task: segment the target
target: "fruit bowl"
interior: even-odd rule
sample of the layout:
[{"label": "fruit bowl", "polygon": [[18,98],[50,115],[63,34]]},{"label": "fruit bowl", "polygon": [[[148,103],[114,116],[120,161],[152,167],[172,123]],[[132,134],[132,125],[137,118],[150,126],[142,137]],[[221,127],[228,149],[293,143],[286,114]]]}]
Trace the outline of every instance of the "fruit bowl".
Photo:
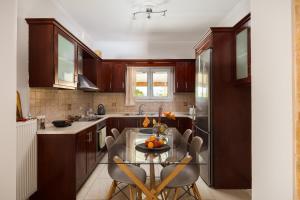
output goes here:
[{"label": "fruit bowl", "polygon": [[151,149],[155,148],[159,148],[165,144],[165,141],[162,139],[156,137],[156,136],[153,135],[149,137],[145,142],[146,143],[144,143],[147,148]]},{"label": "fruit bowl", "polygon": [[170,148],[171,147],[167,144],[166,143],[164,139],[158,138],[156,136],[152,135],[147,140],[146,139],[144,143],[136,145],[135,149],[141,152],[147,153],[151,152],[158,153],[162,153],[168,151]]}]

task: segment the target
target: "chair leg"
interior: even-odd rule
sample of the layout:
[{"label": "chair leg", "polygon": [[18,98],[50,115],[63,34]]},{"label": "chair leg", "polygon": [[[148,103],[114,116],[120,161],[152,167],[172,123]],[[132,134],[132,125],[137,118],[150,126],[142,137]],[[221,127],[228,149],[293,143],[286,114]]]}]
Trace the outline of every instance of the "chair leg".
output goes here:
[{"label": "chair leg", "polygon": [[175,189],[174,200],[177,200],[178,195],[179,191],[179,189],[177,188]]},{"label": "chair leg", "polygon": [[107,200],[111,200],[113,195],[115,191],[117,186],[117,182],[115,181],[113,181],[110,187],[109,191],[107,195],[107,199],[106,197]]},{"label": "chair leg", "polygon": [[138,192],[138,200],[142,200],[142,191],[141,190],[137,188]]},{"label": "chair leg", "polygon": [[134,194],[135,190],[131,185],[129,185],[130,195],[130,200],[134,200],[135,198],[135,192]]},{"label": "chair leg", "polygon": [[196,183],[192,184],[192,187],[194,195],[200,200],[202,199],[200,193],[196,184],[194,184]]}]

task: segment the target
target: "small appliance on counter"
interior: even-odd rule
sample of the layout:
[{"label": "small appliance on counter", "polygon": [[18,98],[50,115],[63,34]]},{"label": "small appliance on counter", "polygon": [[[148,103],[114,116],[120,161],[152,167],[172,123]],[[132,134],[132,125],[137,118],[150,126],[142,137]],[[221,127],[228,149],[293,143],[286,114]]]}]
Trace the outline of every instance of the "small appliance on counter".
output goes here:
[{"label": "small appliance on counter", "polygon": [[99,115],[105,115],[105,108],[103,104],[99,104],[98,106],[97,113]]},{"label": "small appliance on counter", "polygon": [[54,120],[56,121],[52,121],[52,123],[54,126],[59,128],[71,126],[72,124],[72,122],[68,120]]}]

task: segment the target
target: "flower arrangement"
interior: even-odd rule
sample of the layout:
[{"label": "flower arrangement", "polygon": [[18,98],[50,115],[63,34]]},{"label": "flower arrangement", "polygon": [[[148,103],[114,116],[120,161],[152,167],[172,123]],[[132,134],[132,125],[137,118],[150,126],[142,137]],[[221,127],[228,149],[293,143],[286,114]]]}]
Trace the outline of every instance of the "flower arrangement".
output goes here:
[{"label": "flower arrangement", "polygon": [[[158,137],[163,134],[164,134],[165,130],[168,128],[167,124],[161,122],[161,110],[160,110],[158,119],[157,122],[154,118],[152,121],[154,131]],[[163,115],[168,119],[172,120],[176,120],[176,117],[174,113],[170,112],[164,112]],[[146,116],[143,122],[143,126],[146,128],[150,125],[150,121],[147,115]]]}]

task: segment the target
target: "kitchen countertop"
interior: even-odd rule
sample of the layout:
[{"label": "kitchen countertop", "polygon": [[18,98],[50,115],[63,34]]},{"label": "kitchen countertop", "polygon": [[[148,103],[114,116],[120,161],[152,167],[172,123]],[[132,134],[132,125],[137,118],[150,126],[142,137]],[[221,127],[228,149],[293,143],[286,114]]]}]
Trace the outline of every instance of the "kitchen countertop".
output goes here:
[{"label": "kitchen countertop", "polygon": [[[99,123],[113,117],[122,118],[122,117],[127,118],[135,118],[139,117],[143,118],[147,115],[140,115],[133,113],[108,113],[110,114],[102,115],[96,115],[103,118],[100,119],[95,121],[82,122],[73,122],[71,126],[62,128],[59,128],[55,127],[51,124],[47,124],[46,129],[42,130],[38,130],[37,134],[76,134],[82,131]],[[175,112],[176,117],[184,117],[191,118],[192,120],[192,116],[186,113]],[[158,114],[153,114],[149,113],[147,117],[158,117]]]}]

